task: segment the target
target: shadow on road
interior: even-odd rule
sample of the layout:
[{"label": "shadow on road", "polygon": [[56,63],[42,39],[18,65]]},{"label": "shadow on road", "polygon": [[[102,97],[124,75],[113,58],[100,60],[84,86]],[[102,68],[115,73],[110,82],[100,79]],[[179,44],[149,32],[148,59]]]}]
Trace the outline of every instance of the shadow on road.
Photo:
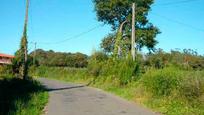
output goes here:
[{"label": "shadow on road", "polygon": [[45,85],[43,86],[46,87],[46,91],[52,92],[53,91],[66,90],[73,89],[86,87],[92,85],[90,84],[94,84],[97,78],[96,76],[93,80],[88,83],[84,85],[74,86],[63,87],[57,88],[50,88]]},{"label": "shadow on road", "polygon": [[50,92],[53,91],[65,90],[79,88],[86,87],[86,85],[82,85],[80,86],[72,86],[68,87],[56,88],[48,88],[45,90]]}]

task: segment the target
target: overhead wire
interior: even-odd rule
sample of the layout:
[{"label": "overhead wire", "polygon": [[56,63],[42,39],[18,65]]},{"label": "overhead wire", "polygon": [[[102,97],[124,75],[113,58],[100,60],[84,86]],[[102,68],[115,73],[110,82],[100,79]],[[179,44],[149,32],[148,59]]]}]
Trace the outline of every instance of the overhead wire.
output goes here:
[{"label": "overhead wire", "polygon": [[51,45],[60,44],[68,41],[74,39],[76,39],[86,34],[91,32],[100,27],[105,26],[100,24],[98,25],[93,27],[86,31],[80,33],[76,35],[70,37],[66,39],[55,42],[38,42],[38,44]]},{"label": "overhead wire", "polygon": [[[153,15],[161,18],[166,20],[170,22],[176,23],[181,25],[195,30],[204,32],[204,29],[202,29],[192,25],[184,23],[181,21],[170,18],[153,12],[150,13],[153,14]],[[162,3],[153,5],[154,6],[166,6],[175,5],[189,3],[193,2],[202,1],[204,2],[204,0],[182,0],[178,1],[174,1]]]},{"label": "overhead wire", "polygon": [[170,18],[156,13],[152,12],[150,13],[156,16],[171,22],[176,23],[189,28],[199,31],[204,32],[204,29],[199,28],[189,24],[184,23],[181,21],[180,21],[173,19]]},{"label": "overhead wire", "polygon": [[203,1],[201,0],[182,0],[180,1],[174,1],[162,3],[156,4],[153,6],[166,6],[173,5],[184,4],[192,2]]}]

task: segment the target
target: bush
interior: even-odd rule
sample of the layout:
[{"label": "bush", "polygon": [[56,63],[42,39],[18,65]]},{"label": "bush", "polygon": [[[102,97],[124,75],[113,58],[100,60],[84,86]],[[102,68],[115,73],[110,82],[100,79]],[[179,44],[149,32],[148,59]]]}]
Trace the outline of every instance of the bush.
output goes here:
[{"label": "bush", "polygon": [[139,84],[140,84],[136,91],[140,93],[135,95],[141,95],[140,91],[142,90],[142,97],[147,100],[143,102],[148,106],[155,109],[155,108],[161,112],[168,115],[174,115],[181,114],[183,115],[188,114],[203,115],[204,113],[204,75],[204,71],[194,71],[196,70],[187,71],[174,66],[170,66],[172,67],[166,67],[162,69],[151,69],[146,72],[141,78],[138,83]]},{"label": "bush", "polygon": [[204,72],[200,71],[196,71],[198,72],[191,72],[186,75],[183,80],[181,84],[180,91],[179,91],[182,97],[184,97],[188,99],[189,100],[196,99],[200,97],[201,97],[204,92]]},{"label": "bush", "polygon": [[115,75],[119,78],[120,82],[121,85],[125,85],[134,80],[134,78],[135,80],[138,74],[139,76],[140,71],[138,63],[134,62],[130,59],[126,60],[118,60],[118,62],[116,62],[113,66],[114,75]]},{"label": "bush", "polygon": [[177,89],[177,88],[180,84],[182,73],[182,72],[176,70],[178,69],[171,67],[167,68],[165,68],[160,70],[152,69],[148,71],[148,72],[143,75],[143,79],[142,80],[143,84],[147,91],[152,93],[153,95],[158,96],[168,96],[173,93],[173,91]]},{"label": "bush", "polygon": [[120,81],[120,85],[125,85],[132,81],[132,80],[136,79],[136,76],[138,76],[140,72],[140,68],[139,64],[133,61],[131,60],[133,59],[127,59],[113,60],[112,58],[108,58],[105,54],[101,52],[97,52],[92,55],[89,61],[88,70],[91,75],[97,76],[104,77],[104,79],[108,78],[114,80],[118,79]]},{"label": "bush", "polygon": [[3,65],[1,66],[0,67],[0,75],[8,75],[12,73],[12,70],[10,65]]},{"label": "bush", "polygon": [[90,74],[97,77],[97,75],[98,77],[101,71],[102,67],[107,59],[108,59],[108,57],[105,53],[98,51],[99,52],[94,52],[91,56],[88,62],[89,62],[88,65],[88,69]]},{"label": "bush", "polygon": [[141,82],[143,87],[145,87],[146,91],[147,92],[151,93],[154,96],[164,96],[162,97],[168,96],[184,98],[190,101],[198,99],[203,97],[204,91],[204,71],[191,71],[179,70],[178,68],[174,67],[170,67],[162,69],[159,70],[155,69],[151,69],[143,75],[141,80],[139,81]]}]

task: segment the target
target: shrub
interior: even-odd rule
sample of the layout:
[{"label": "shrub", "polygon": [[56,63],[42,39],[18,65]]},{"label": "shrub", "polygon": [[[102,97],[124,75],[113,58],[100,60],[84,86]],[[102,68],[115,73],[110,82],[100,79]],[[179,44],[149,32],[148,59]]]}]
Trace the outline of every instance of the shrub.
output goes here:
[{"label": "shrub", "polygon": [[113,60],[112,58],[108,58],[104,53],[98,52],[99,53],[94,53],[91,57],[89,61],[88,69],[90,74],[96,76],[100,76],[105,78],[106,79],[108,77],[112,77],[109,79],[116,80],[114,79],[119,79],[120,83],[120,85],[125,85],[129,82],[130,82],[136,78],[135,76],[137,76],[140,72],[140,68],[139,64],[133,61],[131,60],[133,59],[127,59]]},{"label": "shrub", "polygon": [[185,75],[185,76],[181,84],[180,91],[179,91],[181,96],[187,98],[189,100],[196,99],[200,97],[204,92],[204,72],[200,71],[195,71],[197,72],[191,72]]},{"label": "shrub", "polygon": [[202,71],[190,71],[180,70],[176,67],[168,67],[166,68],[158,70],[156,69],[151,69],[143,75],[141,81],[143,86],[145,87],[146,91],[151,93],[155,96],[169,96],[180,97],[185,98],[189,100],[197,99],[203,95],[204,91],[204,76],[203,78],[204,72]]},{"label": "shrub", "polygon": [[12,70],[10,65],[2,65],[4,66],[0,66],[0,75],[8,75],[12,73]]},{"label": "shrub", "polygon": [[192,114],[196,114],[203,115],[204,111],[203,112],[204,104],[204,71],[194,71],[196,70],[187,71],[174,66],[170,66],[172,67],[166,67],[162,69],[151,69],[146,72],[141,78],[138,83],[141,84],[137,88],[137,93],[141,90],[143,90],[142,94],[145,94],[141,97],[145,97],[146,100],[144,102],[150,107],[155,108],[162,112],[163,113],[168,115],[187,114],[191,115]]},{"label": "shrub", "polygon": [[101,70],[102,62],[92,61],[90,61],[88,65],[89,74],[90,74],[97,77],[98,76],[99,76]]},{"label": "shrub", "polygon": [[99,52],[94,52],[91,56],[88,62],[89,62],[88,65],[88,69],[90,74],[94,76],[99,76],[99,75],[101,71],[102,67],[107,59],[108,59],[108,57],[105,53],[98,51]]},{"label": "shrub", "polygon": [[146,90],[156,96],[169,96],[173,91],[177,89],[177,88],[180,84],[182,73],[182,72],[176,70],[178,69],[171,67],[168,68],[165,68],[160,70],[152,69],[150,70],[146,73],[143,76],[142,82]]},{"label": "shrub", "polygon": [[138,63],[134,62],[130,59],[126,60],[122,60],[116,63],[114,69],[115,69],[115,73],[114,74],[119,77],[120,83],[121,85],[125,85],[129,82],[130,82],[135,79],[137,74],[139,74],[139,72],[140,72]]}]

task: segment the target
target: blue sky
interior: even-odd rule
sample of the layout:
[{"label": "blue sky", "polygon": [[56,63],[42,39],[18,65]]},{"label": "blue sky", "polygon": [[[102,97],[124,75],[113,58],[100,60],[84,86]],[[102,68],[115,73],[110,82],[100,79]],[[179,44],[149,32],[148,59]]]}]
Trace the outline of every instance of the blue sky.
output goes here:
[{"label": "blue sky", "polygon": [[[77,35],[97,26],[103,23],[98,22],[94,11],[94,7],[91,0],[31,0],[29,19],[28,38],[30,42],[37,42],[37,48],[41,48],[47,50],[51,49],[56,51],[69,52],[82,52],[90,55],[93,49],[98,49],[102,38],[112,31],[111,30],[110,26],[106,25],[102,27],[97,27],[92,31],[79,37],[72,39],[73,36]],[[157,36],[158,43],[156,47],[164,49],[165,51],[169,51],[172,49],[181,48],[179,49],[190,48],[196,50],[201,54],[204,54],[204,10],[203,3],[204,5],[204,0],[191,0],[190,3],[188,0],[156,0],[154,5],[153,5],[148,17],[152,23],[160,29],[162,33]],[[25,0],[0,0],[0,52],[4,53],[13,54],[19,47],[20,40],[22,35],[23,25],[24,20]],[[66,39],[70,39],[59,44],[47,44],[49,43],[61,41]],[[29,44],[29,51],[32,51],[34,48],[34,44]],[[188,2],[177,2],[179,1],[188,1]]]}]

